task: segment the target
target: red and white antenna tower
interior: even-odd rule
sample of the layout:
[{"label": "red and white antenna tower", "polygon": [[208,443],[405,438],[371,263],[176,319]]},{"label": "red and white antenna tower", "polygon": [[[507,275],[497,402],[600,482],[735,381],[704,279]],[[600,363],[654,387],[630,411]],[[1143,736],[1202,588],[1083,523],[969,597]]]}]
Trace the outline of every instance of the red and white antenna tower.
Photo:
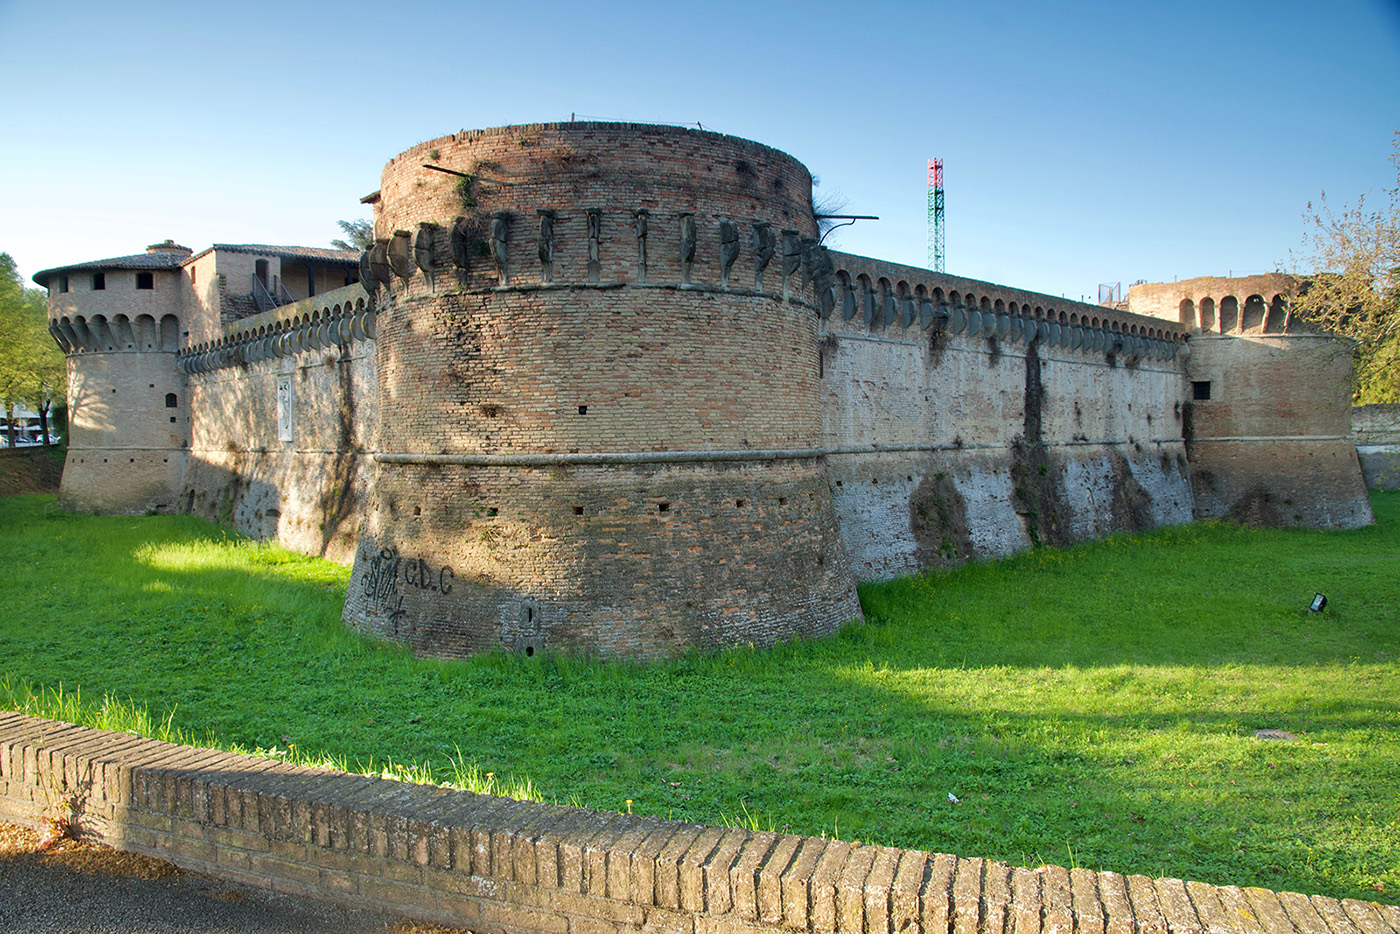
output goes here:
[{"label": "red and white antenna tower", "polygon": [[928,217],[927,222],[928,268],[936,272],[944,272],[944,206],[943,159],[933,159],[928,162]]}]

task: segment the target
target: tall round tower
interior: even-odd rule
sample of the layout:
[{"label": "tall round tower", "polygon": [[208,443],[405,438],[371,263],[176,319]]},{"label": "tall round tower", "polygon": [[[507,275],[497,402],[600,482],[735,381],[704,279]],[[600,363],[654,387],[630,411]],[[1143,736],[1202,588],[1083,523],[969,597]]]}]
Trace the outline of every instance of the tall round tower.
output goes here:
[{"label": "tall round tower", "polygon": [[375,215],[376,246],[364,257],[362,279],[377,295],[380,428],[375,482],[345,609],[346,622],[440,657],[504,648],[529,653],[555,647],[613,657],[661,657],[681,650],[825,634],[861,615],[839,535],[821,453],[816,318],[800,260],[817,236],[808,170],[786,154],[745,140],[674,127],[570,123],[464,132],[415,146],[385,167]]},{"label": "tall round tower", "polygon": [[33,278],[48,290],[50,331],[67,357],[69,424],[68,450],[59,495],[60,506],[73,510],[124,513],[174,510],[187,454],[190,421],[185,376],[175,367],[181,329],[182,290],[186,284],[180,268],[192,251],[169,241],[148,247],[146,252],[41,271]]}]

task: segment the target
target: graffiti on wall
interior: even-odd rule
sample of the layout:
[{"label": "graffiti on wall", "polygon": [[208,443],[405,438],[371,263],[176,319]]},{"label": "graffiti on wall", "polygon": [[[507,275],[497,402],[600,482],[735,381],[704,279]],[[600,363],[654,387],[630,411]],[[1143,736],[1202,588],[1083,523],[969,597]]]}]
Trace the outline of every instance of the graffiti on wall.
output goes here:
[{"label": "graffiti on wall", "polygon": [[405,606],[405,597],[412,591],[444,595],[452,593],[456,578],[455,572],[450,565],[434,566],[421,557],[402,556],[396,547],[390,546],[381,549],[366,562],[361,584],[367,602],[372,610],[391,622],[395,636],[399,635],[408,612]]}]

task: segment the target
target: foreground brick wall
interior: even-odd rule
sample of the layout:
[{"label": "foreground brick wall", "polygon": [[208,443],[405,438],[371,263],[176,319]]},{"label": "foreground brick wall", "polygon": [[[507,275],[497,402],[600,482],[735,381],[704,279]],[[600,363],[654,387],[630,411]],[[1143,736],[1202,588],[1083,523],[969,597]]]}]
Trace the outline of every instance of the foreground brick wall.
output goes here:
[{"label": "foreground brick wall", "polygon": [[0,818],[35,827],[60,799],[76,798],[80,832],[120,848],[169,860],[183,868],[250,885],[501,934],[777,934],[1041,934],[1400,934],[1400,908],[1364,902],[1059,867],[1020,868],[989,860],[666,821],[652,818],[523,802],[363,777],[155,741],[0,712]]}]

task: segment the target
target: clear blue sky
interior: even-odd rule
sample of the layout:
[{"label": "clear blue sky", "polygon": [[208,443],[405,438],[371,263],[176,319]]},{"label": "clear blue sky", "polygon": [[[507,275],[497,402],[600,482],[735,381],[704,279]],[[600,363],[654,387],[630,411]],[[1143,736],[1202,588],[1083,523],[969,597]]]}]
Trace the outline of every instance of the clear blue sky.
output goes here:
[{"label": "clear blue sky", "polygon": [[840,249],[922,266],[926,257],[926,159],[946,161],[948,272],[1056,294],[1094,295],[1098,283],[1273,270],[1301,240],[1303,209],[1323,188],[1337,204],[1395,181],[1387,160],[1400,119],[1400,0],[1134,3],[652,2],[263,2],[232,4],[0,0],[0,81],[7,98],[0,130],[0,251],[12,253],[26,277],[45,267],[135,252],[167,236],[198,250],[215,241],[323,245],[339,234],[334,221],[367,215],[358,198],[378,188],[383,163],[413,143],[466,128],[589,117],[702,125],[778,147],[805,162],[822,181],[819,194],[844,199],[847,212],[880,215],[827,241]]}]

